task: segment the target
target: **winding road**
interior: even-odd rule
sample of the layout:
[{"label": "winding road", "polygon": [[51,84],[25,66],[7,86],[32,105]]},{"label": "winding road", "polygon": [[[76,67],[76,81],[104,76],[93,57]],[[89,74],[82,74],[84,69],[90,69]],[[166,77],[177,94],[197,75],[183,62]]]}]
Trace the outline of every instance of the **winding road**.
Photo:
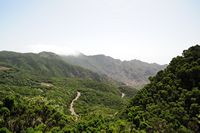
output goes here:
[{"label": "winding road", "polygon": [[[81,95],[81,93],[77,91],[77,95],[76,96],[72,101],[70,104],[69,111],[70,109],[71,115],[75,116],[75,119],[77,122],[79,115],[77,114],[76,113],[73,106],[74,106],[74,103],[77,99],[78,101],[78,99]],[[121,97],[122,99],[125,95],[125,93],[122,93]],[[118,112],[115,113],[115,114],[116,115]]]},{"label": "winding road", "polygon": [[75,101],[78,100],[78,99],[81,95],[81,93],[77,91],[77,97],[76,95],[75,99],[73,99],[70,105],[70,108],[69,109],[71,113],[71,115],[74,115],[76,119],[75,120],[77,121],[79,116],[77,115],[75,111],[73,106]]}]

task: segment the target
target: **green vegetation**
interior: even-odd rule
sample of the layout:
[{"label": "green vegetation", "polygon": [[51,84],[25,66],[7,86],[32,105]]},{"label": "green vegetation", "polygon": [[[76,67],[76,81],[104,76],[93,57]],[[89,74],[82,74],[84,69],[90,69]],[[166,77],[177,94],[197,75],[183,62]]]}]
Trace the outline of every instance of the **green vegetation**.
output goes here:
[{"label": "green vegetation", "polygon": [[[52,132],[76,132],[105,132],[112,133],[121,132],[152,133],[154,132],[173,133],[177,132],[182,133],[191,133],[200,131],[200,45],[197,45],[184,51],[182,56],[175,57],[166,69],[159,72],[154,77],[150,77],[150,83],[136,93],[136,89],[122,85],[105,77],[81,68],[74,67],[70,70],[81,71],[77,74],[72,72],[67,72],[75,75],[72,76],[59,74],[60,69],[58,69],[59,65],[54,65],[56,74],[49,74],[47,72],[41,74],[36,72],[34,65],[27,65],[27,63],[23,63],[16,65],[9,59],[1,60],[0,79],[0,132],[25,132],[29,133]],[[72,100],[76,97],[77,91],[81,92],[80,98],[76,101],[74,107],[79,116],[77,121],[74,116],[70,116],[69,107]],[[33,55],[42,60],[57,60],[64,63],[53,54],[42,53],[42,55]],[[90,74],[84,76],[85,71]],[[125,97],[121,97],[122,93],[125,93]],[[42,65],[44,63],[38,63],[38,66]],[[49,69],[51,70],[51,67],[47,65]],[[27,61],[22,58],[21,60]],[[92,77],[96,75],[94,79]]]},{"label": "green vegetation", "polygon": [[45,132],[51,130],[52,130],[56,127],[62,128],[66,125],[71,123],[69,122],[73,119],[63,113],[63,109],[51,102],[45,98],[40,96],[38,96],[31,98],[24,97],[18,96],[15,97],[11,96],[13,97],[8,97],[4,98],[2,104],[1,102],[0,111],[1,116],[0,121],[0,125],[1,127],[5,127],[11,131],[13,132],[34,131],[41,131]]},{"label": "green vegetation", "polygon": [[[117,111],[118,112],[127,105],[127,101],[128,97],[122,98],[121,97],[120,83],[103,76],[82,68],[68,64],[63,61],[56,55],[52,53],[48,53],[44,52],[39,54],[34,54],[30,53],[24,54],[2,51],[4,52],[0,52],[0,132],[44,132],[71,131],[78,132],[80,128],[83,124],[88,124],[93,127],[93,118],[89,123],[84,119],[89,119],[92,115],[95,121],[100,118],[102,119],[101,125],[109,124],[108,119],[112,119]],[[74,108],[79,117],[78,121],[75,121],[75,117],[70,115],[69,109],[70,103],[75,97],[77,91],[81,92],[81,97],[75,103]],[[136,89],[131,88],[132,90]]]},{"label": "green vegetation", "polygon": [[68,64],[60,59],[59,56],[51,53],[46,54],[42,53],[39,54],[27,53],[24,54],[4,51],[0,52],[0,66],[3,67],[7,67],[15,70],[16,72],[14,76],[24,77],[24,79],[27,79],[28,77],[35,78],[36,81],[39,78],[44,80],[50,77],[72,77],[87,78],[99,81],[106,80],[107,80],[105,76],[99,75],[86,69],[80,68],[82,67],[75,66]]},{"label": "green vegetation", "polygon": [[188,49],[183,52],[183,56],[179,56],[173,59],[169,65],[165,70],[158,72],[155,77],[150,77],[151,83],[147,85],[140,91],[137,94],[132,100],[130,104],[122,116],[126,118],[133,123],[136,129],[141,130],[145,130],[149,132],[200,132],[200,46],[197,45]]}]

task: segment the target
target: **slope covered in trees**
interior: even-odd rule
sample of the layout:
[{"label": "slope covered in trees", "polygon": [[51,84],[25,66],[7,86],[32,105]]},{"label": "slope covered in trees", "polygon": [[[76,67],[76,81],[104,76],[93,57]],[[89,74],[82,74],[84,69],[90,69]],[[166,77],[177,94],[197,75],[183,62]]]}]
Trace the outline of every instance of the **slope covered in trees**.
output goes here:
[{"label": "slope covered in trees", "polygon": [[143,130],[143,129],[149,132],[200,132],[200,46],[196,45],[183,52],[183,55],[172,59],[171,63],[169,65],[165,70],[158,72],[156,76],[150,78],[150,84],[147,85],[140,91],[137,94],[132,100],[130,104],[123,115],[131,122],[132,122],[136,129]]},{"label": "slope covered in trees", "polygon": [[[18,85],[10,83],[2,82],[0,84],[0,128],[0,132],[26,132],[30,133],[37,132],[97,132],[126,132],[141,133],[146,132],[151,133],[156,132],[176,133],[174,132],[185,133],[195,133],[200,131],[200,46],[196,45],[183,52],[183,55],[173,58],[171,62],[167,68],[157,73],[155,77],[150,77],[150,83],[143,88],[134,96],[135,92],[132,88],[121,86],[103,81],[98,81],[89,79],[77,78],[67,78],[53,77],[48,79],[53,86],[45,86],[29,84]],[[80,116],[77,122],[74,117],[69,114],[68,107],[70,102],[75,96],[77,91],[82,92],[80,97],[75,105],[75,109]],[[10,67],[5,66],[0,69],[4,74],[8,72],[12,73],[14,71]],[[128,97],[132,97],[129,104],[126,106]],[[121,98],[121,92],[128,94],[123,98]],[[10,77],[22,80],[14,75],[13,75]]]},{"label": "slope covered in trees", "polygon": [[53,53],[47,53],[49,54],[41,53],[37,54],[31,53],[19,53],[13,52],[4,51],[0,52],[0,66],[3,67],[10,67],[14,69],[19,71],[25,75],[30,74],[27,76],[35,77],[33,76],[44,77],[71,77],[88,78],[98,80],[102,80],[106,77],[101,75],[101,76],[96,73],[90,71],[86,69],[84,69],[80,67],[71,65],[61,60],[59,56]]},{"label": "slope covered in trees", "polygon": [[[127,89],[125,86],[121,87],[118,83],[106,77],[77,66],[70,65],[63,61],[56,55],[52,53],[44,53],[36,54],[28,53],[24,54],[4,51],[0,53],[0,131],[23,132],[33,132],[37,131],[43,132],[52,131],[52,132],[73,130],[77,132],[78,130],[78,123],[86,123],[82,121],[92,115],[95,116],[99,114],[103,115],[99,117],[105,117],[112,118],[116,112],[119,112],[121,108],[125,107],[130,96],[121,97],[121,93],[130,93],[132,97],[135,94],[136,90],[132,88]],[[71,116],[69,110],[70,104],[76,95],[77,91],[81,92],[81,97],[75,102],[74,107],[76,112],[80,117],[79,121],[75,121],[75,117]]]}]

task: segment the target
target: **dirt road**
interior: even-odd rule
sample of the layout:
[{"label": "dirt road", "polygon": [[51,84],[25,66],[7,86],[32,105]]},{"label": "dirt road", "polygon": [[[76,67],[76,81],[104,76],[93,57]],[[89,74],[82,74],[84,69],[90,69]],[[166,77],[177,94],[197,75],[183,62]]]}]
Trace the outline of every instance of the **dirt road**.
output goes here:
[{"label": "dirt road", "polygon": [[73,106],[75,101],[79,99],[78,98],[82,95],[81,94],[80,92],[77,92],[77,97],[76,95],[75,99],[73,99],[70,105],[70,109],[69,109],[71,113],[71,115],[73,115],[77,118],[74,120],[78,120],[78,116],[79,117],[76,113]]}]

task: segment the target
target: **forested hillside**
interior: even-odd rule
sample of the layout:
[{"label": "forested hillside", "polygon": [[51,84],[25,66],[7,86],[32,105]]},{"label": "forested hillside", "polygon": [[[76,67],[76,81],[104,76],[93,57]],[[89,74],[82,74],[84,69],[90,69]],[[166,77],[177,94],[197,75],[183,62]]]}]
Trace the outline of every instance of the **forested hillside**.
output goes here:
[{"label": "forested hillside", "polygon": [[181,132],[200,132],[200,46],[196,45],[184,51],[182,56],[180,56],[173,58],[169,65],[165,70],[158,72],[156,76],[150,78],[151,83],[147,85],[140,91],[137,94],[133,99],[123,115],[134,125],[136,129],[141,130],[145,130],[149,132]]},{"label": "forested hillside", "polygon": [[108,56],[102,55],[87,56],[83,54],[81,54],[77,56],[62,56],[63,60],[71,64],[80,66],[88,69],[98,73],[100,74],[104,74],[116,80],[124,83],[128,85],[136,87],[140,87],[149,82],[148,78],[149,76],[153,76],[159,71],[165,68],[167,66],[165,65],[161,65],[153,63],[152,64],[140,61],[141,60],[122,61]]},{"label": "forested hillside", "polygon": [[[70,65],[60,59],[60,57],[52,53],[41,53],[37,54],[29,53],[24,53],[26,54],[4,51],[0,53],[0,123],[1,131],[22,132],[29,132],[40,131],[45,132],[49,131],[56,132],[61,130],[66,131],[71,130],[75,130],[73,127],[78,127],[76,124],[83,121],[90,116],[97,117],[101,114],[101,117],[112,119],[121,109],[125,107],[128,101],[137,91],[133,88],[127,87],[106,77],[77,66]],[[75,111],[78,115],[78,120],[73,116],[69,110],[71,101],[76,97],[77,92],[81,93],[80,97],[74,104]],[[126,94],[123,98],[121,97],[122,93]],[[76,131],[80,129],[76,128]]]},{"label": "forested hillside", "polygon": [[[160,132],[173,133],[177,132],[182,133],[196,133],[200,131],[200,46],[196,45],[184,51],[182,56],[178,56],[172,59],[172,60],[167,68],[158,72],[155,77],[150,77],[150,83],[138,92],[134,89],[130,87],[117,84],[110,82],[94,80],[90,78],[70,77],[47,77],[46,81],[44,81],[39,78],[37,80],[21,77],[15,73],[20,73],[20,65],[14,67],[7,65],[5,60],[0,69],[1,76],[0,89],[0,132],[26,132],[30,133],[37,132],[73,132],[77,133],[82,132],[106,132],[113,133],[117,132],[144,133],[142,132],[155,133]],[[69,108],[70,103],[76,96],[77,92],[81,93],[74,106],[76,113],[78,114],[77,119],[72,115],[70,115]],[[122,95],[124,93],[124,98]]]},{"label": "forested hillside", "polygon": [[77,66],[74,66],[67,63],[61,60],[59,56],[50,52],[46,57],[44,53],[35,54],[33,53],[23,53],[25,54],[20,53],[4,51],[3,51],[1,52],[0,53],[0,63],[1,67],[7,67],[17,71],[23,72],[27,74],[27,73],[31,74],[28,76],[34,77],[32,76],[37,76],[45,78],[48,77],[73,77],[88,78],[98,80],[103,80],[103,76],[101,74],[101,76],[95,73]]}]

